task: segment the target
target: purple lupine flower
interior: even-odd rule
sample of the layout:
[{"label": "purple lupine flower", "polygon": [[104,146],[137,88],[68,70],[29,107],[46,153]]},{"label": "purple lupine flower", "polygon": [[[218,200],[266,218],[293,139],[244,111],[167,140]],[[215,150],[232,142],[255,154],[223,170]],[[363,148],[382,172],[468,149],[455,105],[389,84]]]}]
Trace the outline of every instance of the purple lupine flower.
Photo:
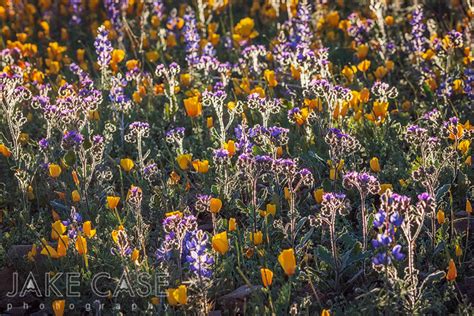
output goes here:
[{"label": "purple lupine flower", "polygon": [[350,27],[348,28],[348,32],[349,36],[353,37],[356,43],[359,45],[365,42],[371,29],[372,29],[375,24],[373,20],[369,19],[362,19],[358,13],[353,13],[347,17],[350,22]]},{"label": "purple lupine flower", "polygon": [[381,207],[378,213],[374,215],[373,227],[379,230],[376,238],[372,240],[372,245],[377,251],[372,261],[375,266],[387,264],[391,264],[392,258],[398,261],[402,260],[406,256],[401,251],[401,245],[395,244],[397,235],[396,234],[396,228],[401,226],[403,222],[403,217],[399,214],[410,207],[410,198],[406,196],[394,193],[390,190],[387,190],[381,197]]},{"label": "purple lupine flower", "polygon": [[312,11],[311,5],[307,2],[298,2],[297,15],[292,19],[293,27],[291,31],[290,37],[291,45],[299,45],[302,47],[309,48],[311,44],[312,40],[313,33],[311,29]]},{"label": "purple lupine flower", "polygon": [[104,3],[105,8],[109,19],[112,23],[112,25],[117,32],[117,33],[122,34],[122,17],[128,5],[128,1],[124,0],[105,0]]},{"label": "purple lupine flower", "polygon": [[391,252],[394,258],[399,261],[403,260],[405,258],[405,254],[401,253],[401,249],[402,249],[401,245],[398,244],[393,247],[392,252]]},{"label": "purple lupine flower", "polygon": [[[465,69],[464,74],[465,78],[464,83],[464,91],[467,95],[470,100],[473,101],[474,99],[474,62],[471,62],[469,67]],[[472,101],[471,103],[471,109],[472,107]]]},{"label": "purple lupine flower", "polygon": [[165,7],[162,0],[153,0],[152,2],[153,10],[152,8],[153,15],[157,16],[159,20],[162,20],[164,13]]},{"label": "purple lupine flower", "polygon": [[425,48],[424,47],[426,43],[426,39],[424,36],[426,29],[426,25],[423,20],[424,16],[423,11],[421,7],[417,7],[412,13],[412,18],[410,21],[410,25],[412,26],[411,37],[410,47],[412,51],[416,53],[420,53],[424,52]]},{"label": "purple lupine flower", "polygon": [[70,216],[69,218],[63,221],[62,222],[63,225],[67,227],[67,233],[68,237],[72,239],[76,238],[78,231],[82,231],[82,227],[81,225],[83,220],[81,215],[78,213],[74,207],[71,208]]},{"label": "purple lupine flower", "polygon": [[373,264],[377,266],[382,265],[390,264],[391,263],[391,259],[387,254],[382,252],[383,253],[378,253],[372,260]]},{"label": "purple lupine flower", "polygon": [[376,239],[375,239],[372,240],[372,244],[374,248],[385,247],[389,245],[392,241],[392,237],[391,237],[384,232],[385,233],[378,233]]},{"label": "purple lupine flower", "polygon": [[69,2],[72,8],[73,13],[72,16],[71,22],[73,25],[77,25],[81,23],[81,17],[83,8],[82,7],[82,1],[80,0],[69,0]]},{"label": "purple lupine flower", "polygon": [[394,212],[390,217],[390,223],[395,226],[398,227],[403,223],[403,218],[398,212]]},{"label": "purple lupine flower", "polygon": [[379,229],[385,224],[386,213],[382,210],[381,209],[374,215],[374,219],[373,222],[374,228]]},{"label": "purple lupine flower", "polygon": [[119,109],[123,111],[127,111],[131,105],[131,101],[129,97],[125,94],[125,87],[126,87],[128,83],[126,79],[125,78],[121,78],[117,76],[113,76],[112,79],[112,85],[110,91],[109,98],[111,102],[112,102],[119,107]]},{"label": "purple lupine flower", "polygon": [[186,261],[189,264],[191,271],[200,277],[209,278],[212,274],[212,265],[214,262],[213,258],[210,254],[208,247],[208,237],[206,233],[201,230],[197,230],[190,233],[190,235],[185,243]]},{"label": "purple lupine flower", "polygon": [[191,67],[196,64],[199,60],[199,47],[200,37],[196,25],[196,20],[194,10],[188,7],[185,14],[183,18],[185,23],[183,29],[184,35],[184,39],[186,44],[185,48],[186,56],[186,60],[189,66]]},{"label": "purple lupine flower", "polygon": [[101,70],[107,69],[111,60],[111,54],[113,49],[111,43],[108,38],[109,33],[103,25],[98,28],[97,35],[94,44],[98,58],[98,64]]},{"label": "purple lupine flower", "polygon": [[166,232],[165,237],[162,243],[155,253],[157,260],[162,261],[170,260],[173,250],[179,250],[179,260],[181,261],[181,257],[187,241],[189,239],[190,233],[197,230],[197,224],[196,217],[192,215],[184,215],[180,212],[175,212],[164,219],[162,223],[163,229]]}]

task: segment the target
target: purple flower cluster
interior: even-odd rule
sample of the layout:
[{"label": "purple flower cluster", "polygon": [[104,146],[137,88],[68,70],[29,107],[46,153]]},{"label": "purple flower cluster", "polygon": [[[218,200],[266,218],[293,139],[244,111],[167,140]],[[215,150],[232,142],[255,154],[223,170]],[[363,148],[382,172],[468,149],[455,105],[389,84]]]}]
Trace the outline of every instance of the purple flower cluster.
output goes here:
[{"label": "purple flower cluster", "polygon": [[336,128],[330,128],[327,133],[325,137],[325,141],[329,146],[331,160],[335,162],[339,162],[342,158],[355,152],[361,148],[359,141],[354,137],[348,134],[347,134]]},{"label": "purple flower cluster", "polygon": [[97,35],[94,44],[98,58],[97,62],[101,70],[107,69],[111,60],[111,54],[113,49],[111,43],[108,38],[109,33],[103,25],[98,28]]},{"label": "purple flower cluster", "polygon": [[219,149],[214,150],[213,155],[213,159],[216,164],[223,164],[229,162],[230,157],[229,155],[229,151],[221,148]]},{"label": "purple flower cluster", "polygon": [[[473,101],[474,99],[474,62],[471,62],[470,67],[465,70],[464,73],[465,78],[464,83],[464,91],[468,96],[470,100]],[[472,105],[473,103],[471,102],[471,108],[472,110]]]},{"label": "purple flower cluster", "polygon": [[129,125],[129,132],[134,135],[136,136],[140,135],[142,137],[148,137],[149,135],[149,131],[150,127],[149,123],[145,122],[135,121]]},{"label": "purple flower cluster", "polygon": [[185,258],[190,267],[190,270],[197,276],[201,278],[210,278],[212,274],[212,266],[214,262],[213,258],[211,255],[208,247],[209,239],[207,235],[204,231],[200,230],[195,230],[197,231],[190,232],[189,236],[187,236],[185,244]]},{"label": "purple flower cluster", "polygon": [[196,21],[194,10],[188,7],[185,14],[183,18],[185,23],[183,28],[185,44],[186,60],[190,67],[194,66],[199,60],[199,47],[200,37],[197,30]]},{"label": "purple flower cluster", "polygon": [[289,129],[284,128],[276,126],[268,127],[267,128],[257,125],[250,129],[248,135],[257,145],[261,145],[265,144],[266,140],[269,140],[273,145],[277,146],[281,146],[287,144],[288,138]]},{"label": "purple flower cluster", "polygon": [[303,47],[309,48],[312,41],[312,37],[313,33],[311,29],[311,24],[312,16],[311,18],[312,10],[311,5],[306,1],[302,1],[298,4],[297,15],[293,21],[293,31],[291,35],[290,39],[293,44],[299,45]]},{"label": "purple flower cluster", "polygon": [[132,249],[129,243],[129,239],[127,234],[124,229],[119,229],[117,232],[116,242],[112,248],[111,249],[111,254],[114,255],[122,257],[127,257],[131,255],[132,251]]},{"label": "purple flower cluster", "polygon": [[411,37],[410,48],[413,52],[418,53],[422,53],[425,49],[424,47],[426,43],[426,39],[424,36],[426,29],[426,25],[423,20],[424,16],[423,11],[421,7],[417,7],[412,13],[412,18],[410,21],[410,25],[412,26]]},{"label": "purple flower cluster", "polygon": [[369,19],[362,19],[358,13],[352,13],[348,18],[350,23],[350,27],[348,28],[348,32],[349,36],[353,37],[356,43],[359,45],[367,42],[368,36],[370,31],[375,24],[373,20]]},{"label": "purple flower cluster", "polygon": [[128,4],[128,1],[124,0],[105,0],[104,3],[105,8],[109,19],[112,23],[113,26],[116,31],[120,34],[122,33],[122,23],[123,25],[122,19],[123,11],[127,8]]},{"label": "purple flower cluster", "polygon": [[162,0],[153,0],[152,3],[152,9],[153,15],[157,16],[160,20],[163,18],[164,14],[165,7]]},{"label": "purple flower cluster", "polygon": [[168,216],[161,222],[165,233],[165,237],[160,247],[156,250],[155,255],[158,261],[167,261],[171,258],[173,250],[179,250],[179,259],[181,262],[181,256],[183,253],[186,239],[189,235],[190,232],[196,231],[197,227],[196,217],[192,215],[184,215],[180,212],[176,212]]},{"label": "purple flower cluster", "polygon": [[183,138],[184,137],[185,129],[184,127],[178,127],[167,131],[165,134],[165,136],[168,142],[168,139],[181,138]]},{"label": "purple flower cluster", "polygon": [[210,195],[200,194],[196,196],[198,197],[197,198],[195,203],[195,207],[196,211],[200,212],[204,212],[209,210],[210,206],[210,202],[212,197]]},{"label": "purple flower cluster", "polygon": [[373,195],[377,194],[380,190],[380,184],[378,180],[373,176],[367,173],[359,173],[355,171],[352,171],[344,175],[343,182],[343,186],[346,188],[355,188],[359,191],[362,196],[366,197],[369,193]]},{"label": "purple flower cluster", "polygon": [[347,214],[348,208],[347,206],[348,202],[344,193],[330,192],[323,194],[320,212],[312,220],[320,224],[325,223],[330,225],[330,229],[334,229],[335,221],[337,214],[344,216]]},{"label": "purple flower cluster", "polygon": [[67,132],[63,135],[62,142],[62,147],[66,150],[76,147],[82,144],[84,140],[84,136],[79,132],[75,130],[72,130]]},{"label": "purple flower cluster", "polygon": [[82,224],[83,220],[81,215],[78,213],[74,207],[72,207],[70,213],[70,217],[62,222],[62,223],[66,228],[67,226],[67,234],[70,239],[75,239],[77,235],[78,231],[82,231]]},{"label": "purple flower cluster", "polygon": [[38,143],[38,144],[40,148],[40,149],[44,151],[48,149],[49,145],[49,140],[45,138],[42,138]]},{"label": "purple flower cluster", "polygon": [[81,23],[81,17],[83,9],[81,0],[69,0],[69,2],[72,8],[73,13],[72,16],[71,22],[73,25],[77,25]]},{"label": "purple flower cluster", "polygon": [[127,111],[131,105],[131,101],[129,97],[125,94],[125,88],[128,84],[126,79],[119,76],[116,76],[112,77],[112,85],[110,91],[109,97],[110,101],[117,105],[119,110],[123,111]]},{"label": "purple flower cluster", "polygon": [[372,245],[376,250],[376,254],[373,258],[372,261],[375,266],[390,264],[393,259],[399,261],[403,260],[406,256],[401,251],[403,247],[395,242],[397,229],[403,224],[403,218],[400,214],[400,211],[408,210],[410,206],[410,198],[394,193],[388,189],[381,197],[382,202],[379,211],[375,214],[373,223],[374,227],[378,232],[376,238],[372,240]]}]

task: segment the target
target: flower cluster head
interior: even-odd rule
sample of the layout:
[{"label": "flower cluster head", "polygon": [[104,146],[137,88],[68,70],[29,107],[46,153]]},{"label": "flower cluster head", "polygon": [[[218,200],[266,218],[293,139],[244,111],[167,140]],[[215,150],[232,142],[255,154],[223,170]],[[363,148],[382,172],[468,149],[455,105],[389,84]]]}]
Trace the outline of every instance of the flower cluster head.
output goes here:
[{"label": "flower cluster head", "polygon": [[214,150],[213,155],[213,160],[216,165],[222,165],[226,164],[230,162],[230,157],[231,157],[228,150],[220,148],[221,149],[218,149]]},{"label": "flower cluster head", "polygon": [[49,140],[47,138],[43,138],[38,141],[39,148],[43,151],[46,151],[48,148],[50,144]]},{"label": "flower cluster head", "polygon": [[168,82],[173,81],[173,86],[177,85],[178,83],[176,79],[176,77],[181,71],[180,65],[175,62],[173,62],[167,67],[163,64],[158,64],[156,67],[155,71],[155,75],[159,78],[163,78],[167,80]]},{"label": "flower cluster head", "polygon": [[471,66],[467,68],[464,72],[465,79],[464,82],[464,91],[467,95],[472,104],[473,99],[474,101],[474,62],[471,62]]},{"label": "flower cluster head", "polygon": [[304,124],[310,117],[312,113],[308,108],[305,108],[295,107],[289,110],[287,115],[289,121],[296,124],[300,126]]},{"label": "flower cluster head", "polygon": [[279,112],[282,107],[282,103],[281,99],[273,98],[268,98],[262,97],[257,93],[253,93],[248,96],[247,103],[248,107],[251,109],[257,110],[262,113],[262,115],[265,121],[268,120],[269,114],[275,114],[279,113]]},{"label": "flower cluster head", "polygon": [[391,87],[386,83],[380,81],[376,81],[373,85],[371,89],[371,91],[379,100],[379,102],[386,102],[390,99],[394,99],[398,96],[398,92],[396,88],[397,87]]},{"label": "flower cluster head", "polygon": [[[72,130],[65,133],[62,139],[62,141],[61,145],[63,149],[68,150],[72,148],[76,148],[82,144],[84,140],[84,136],[79,132],[75,130]],[[44,146],[44,141],[43,144]]]},{"label": "flower cluster head", "polygon": [[197,276],[203,278],[210,278],[212,274],[212,267],[214,260],[210,253],[209,248],[209,239],[207,234],[203,230],[197,229],[199,230],[192,231],[186,239],[185,245],[186,261],[189,265],[192,272]]},{"label": "flower cluster head", "polygon": [[262,145],[269,143],[273,144],[275,146],[282,146],[287,144],[289,138],[288,137],[289,129],[284,128],[276,126],[268,127],[264,127],[260,125],[256,125],[248,131],[248,136],[252,139],[254,143],[261,146]]},{"label": "flower cluster head", "polygon": [[361,173],[354,171],[344,174],[343,183],[344,188],[355,188],[359,191],[362,196],[366,196],[369,194],[376,195],[380,190],[380,184],[377,178],[367,173]]},{"label": "flower cluster head", "polygon": [[69,238],[74,239],[76,238],[79,231],[83,231],[81,226],[83,221],[81,214],[77,211],[75,207],[71,207],[69,218],[63,221],[62,220],[62,225],[64,225],[67,229],[67,234]]},{"label": "flower cluster head", "polygon": [[178,145],[182,143],[184,136],[185,132],[185,128],[183,127],[178,127],[167,131],[165,135],[166,141],[167,143],[172,144]]},{"label": "flower cluster head", "polygon": [[325,79],[315,79],[310,82],[310,88],[312,92],[316,97],[325,98],[332,101],[336,103],[348,102],[352,99],[352,95],[351,90],[342,86],[333,84]]},{"label": "flower cluster head", "polygon": [[114,28],[117,32],[122,32],[122,23],[123,19],[122,15],[126,12],[123,12],[127,9],[128,5],[128,2],[124,0],[105,0],[104,5],[106,9],[108,18],[110,19]]},{"label": "flower cluster head", "polygon": [[378,232],[376,238],[372,240],[372,245],[377,252],[372,261],[375,266],[387,265],[391,263],[393,259],[399,261],[403,260],[406,256],[400,251],[402,250],[401,245],[396,243],[396,237],[397,229],[403,224],[403,217],[401,213],[409,210],[411,201],[409,197],[394,193],[390,190],[387,190],[381,197],[381,205],[379,211],[375,214],[373,223],[374,227]]},{"label": "flower cluster head", "polygon": [[456,48],[457,48],[463,47],[463,34],[455,30],[450,30],[447,35],[448,42],[449,47]]},{"label": "flower cluster head", "polygon": [[274,161],[272,157],[265,155],[255,155],[244,153],[238,156],[237,162],[237,166],[241,172],[251,174],[256,174],[256,173],[261,175],[272,171],[272,167],[274,167]]},{"label": "flower cluster head", "polygon": [[417,194],[418,201],[416,205],[416,209],[417,207],[419,214],[422,211],[427,214],[429,214],[434,217],[435,216],[436,206],[436,202],[434,198],[429,193],[425,192],[418,195]]},{"label": "flower cluster head", "polygon": [[114,255],[122,257],[129,257],[132,253],[132,248],[130,245],[129,238],[125,230],[123,227],[119,227],[119,229],[113,231],[112,234],[112,238],[115,244],[114,245],[111,249],[111,253]]},{"label": "flower cluster head", "polygon": [[412,17],[410,23],[412,27],[411,36],[411,45],[410,47],[412,51],[418,54],[424,52],[427,39],[425,37],[426,28],[426,24],[423,20],[424,18],[424,14],[422,9],[419,5],[412,13]]},{"label": "flower cluster head", "polygon": [[347,29],[349,36],[353,37],[358,45],[365,43],[367,41],[370,30],[371,31],[375,24],[373,20],[369,19],[362,18],[359,13],[352,13],[348,18],[350,25],[348,29]]},{"label": "flower cluster head", "polygon": [[[203,106],[208,107],[210,106],[216,108],[221,106],[224,102],[227,97],[227,94],[224,90],[220,89],[216,89],[212,91],[204,91],[202,94],[202,100]],[[235,110],[239,114],[241,109],[240,105],[235,107],[228,110],[234,111],[232,110]]]},{"label": "flower cluster head", "polygon": [[96,53],[98,57],[98,62],[99,66],[102,71],[108,68],[111,60],[111,54],[113,49],[111,43],[108,38],[109,33],[103,25],[98,28],[97,35],[94,45],[95,45]]},{"label": "flower cluster head", "polygon": [[117,107],[117,110],[122,111],[126,113],[130,110],[132,103],[131,99],[125,94],[125,89],[128,83],[126,79],[119,73],[115,76],[112,76],[111,81],[111,87],[109,97],[110,101]]},{"label": "flower cluster head", "polygon": [[262,45],[252,45],[245,47],[241,54],[242,58],[239,59],[239,64],[243,67],[250,67],[250,70],[252,73],[259,74],[267,67],[266,63],[262,61],[267,53],[266,48]]},{"label": "flower cluster head", "polygon": [[407,127],[406,133],[407,141],[412,144],[416,145],[420,145],[424,143],[427,140],[428,136],[428,130],[417,125],[411,125]]},{"label": "flower cluster head", "polygon": [[301,186],[311,186],[314,181],[311,171],[305,168],[299,168],[297,161],[298,160],[290,159],[278,158],[280,159],[274,159],[272,165],[272,170],[274,173],[276,175],[291,182],[293,188],[298,188]]},{"label": "flower cluster head", "polygon": [[128,191],[127,200],[130,205],[136,209],[139,209],[141,206],[143,195],[142,189],[140,187],[132,185]]},{"label": "flower cluster head", "polygon": [[184,38],[186,45],[185,49],[186,53],[186,61],[190,67],[194,66],[199,60],[199,47],[200,37],[197,28],[196,24],[196,20],[194,10],[190,7],[188,7],[184,16],[184,26],[183,30]]},{"label": "flower cluster head", "polygon": [[142,139],[150,137],[149,136],[150,127],[149,123],[136,121],[130,124],[128,133],[125,136],[125,140],[130,143],[135,143]]},{"label": "flower cluster head", "polygon": [[195,207],[196,211],[201,212],[205,212],[209,210],[212,197],[213,196],[203,194],[199,194],[201,195],[198,195],[195,203]]},{"label": "flower cluster head", "polygon": [[191,215],[186,215],[179,211],[176,211],[171,213],[167,213],[165,218],[162,223],[163,229],[165,233],[165,237],[161,245],[157,250],[155,254],[159,261],[165,261],[170,259],[173,250],[178,250],[180,257],[183,253],[185,240],[190,232],[196,231],[197,227],[197,221],[195,216]]},{"label": "flower cluster head", "polygon": [[155,162],[151,161],[144,167],[143,172],[144,178],[149,181],[151,181],[156,177],[159,172],[158,166]]},{"label": "flower cluster head", "polygon": [[444,133],[450,140],[455,141],[459,141],[465,137],[469,137],[471,133],[470,129],[465,127],[466,124],[461,124],[461,123],[458,117],[451,117],[449,120],[444,123]]},{"label": "flower cluster head", "polygon": [[352,136],[348,134],[344,133],[340,130],[336,128],[330,128],[327,133],[325,137],[325,142],[330,146],[331,157],[333,161],[338,161],[344,157],[352,154],[356,152],[362,148],[358,140]]},{"label": "flower cluster head", "polygon": [[334,216],[337,214],[346,215],[348,210],[347,205],[346,195],[343,193],[333,193],[324,193],[323,195],[321,211],[321,216],[328,217]]}]

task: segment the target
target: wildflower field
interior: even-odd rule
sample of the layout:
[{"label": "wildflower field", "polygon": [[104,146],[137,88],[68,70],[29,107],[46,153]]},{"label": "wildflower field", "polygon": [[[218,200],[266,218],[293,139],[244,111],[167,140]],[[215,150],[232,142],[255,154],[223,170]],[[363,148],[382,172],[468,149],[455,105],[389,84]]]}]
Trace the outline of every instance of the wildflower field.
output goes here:
[{"label": "wildflower field", "polygon": [[0,0],[0,312],[9,315],[444,315],[474,315],[474,247],[472,142],[474,133],[474,4],[472,0],[333,0],[103,0]]}]

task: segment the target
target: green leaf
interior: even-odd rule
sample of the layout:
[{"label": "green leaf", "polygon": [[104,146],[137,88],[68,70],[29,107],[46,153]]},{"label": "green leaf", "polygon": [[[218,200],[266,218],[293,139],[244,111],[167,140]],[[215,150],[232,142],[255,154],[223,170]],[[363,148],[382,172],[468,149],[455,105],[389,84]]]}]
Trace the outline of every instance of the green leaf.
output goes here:
[{"label": "green leaf", "polygon": [[307,242],[308,242],[312,235],[314,231],[314,227],[312,227],[303,237],[300,242],[298,246],[298,248],[303,248]]},{"label": "green leaf", "polygon": [[322,245],[318,245],[315,250],[315,256],[325,263],[330,266],[333,266],[334,262],[331,252],[325,247]]},{"label": "green leaf", "polygon": [[451,185],[449,184],[445,184],[437,190],[436,195],[436,201],[439,202],[441,201],[446,194],[450,189]]},{"label": "green leaf", "polygon": [[76,157],[74,151],[71,150],[66,153],[63,158],[66,165],[70,166],[74,165],[76,161]]},{"label": "green leaf", "polygon": [[298,233],[306,222],[307,221],[307,217],[304,217],[300,219],[296,226],[295,231],[295,236],[299,234]]},{"label": "green leaf", "polygon": [[238,200],[237,198],[236,203],[237,208],[238,208],[243,211],[246,211],[247,209],[246,205],[239,199]]},{"label": "green leaf", "polygon": [[291,282],[286,282],[280,289],[278,292],[278,296],[275,303],[276,307],[277,313],[283,315],[288,313],[288,307],[290,304]]}]

